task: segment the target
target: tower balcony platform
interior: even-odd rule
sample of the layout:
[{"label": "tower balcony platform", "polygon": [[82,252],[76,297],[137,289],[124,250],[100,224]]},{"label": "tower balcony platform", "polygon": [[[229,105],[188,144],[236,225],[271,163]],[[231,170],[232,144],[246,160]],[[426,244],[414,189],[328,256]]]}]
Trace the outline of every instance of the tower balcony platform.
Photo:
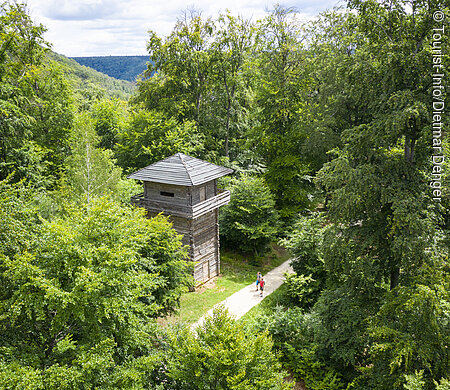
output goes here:
[{"label": "tower balcony platform", "polygon": [[194,205],[175,204],[171,201],[164,201],[159,199],[157,200],[145,197],[143,192],[131,197],[132,204],[144,208],[150,212],[155,213],[161,213],[168,215],[191,219],[195,219],[209,212],[229,203],[230,199],[230,191],[221,189],[218,189],[218,194]]}]

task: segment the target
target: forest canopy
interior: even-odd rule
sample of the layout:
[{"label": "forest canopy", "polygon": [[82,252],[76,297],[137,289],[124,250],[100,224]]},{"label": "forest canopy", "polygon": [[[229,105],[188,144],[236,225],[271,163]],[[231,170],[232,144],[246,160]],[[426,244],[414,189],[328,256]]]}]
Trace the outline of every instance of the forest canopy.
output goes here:
[{"label": "forest canopy", "polygon": [[[23,4],[6,1],[0,7],[0,388],[11,389],[266,389],[291,388],[292,383],[281,379],[289,375],[310,390],[339,389],[388,390],[449,390],[450,330],[449,270],[450,218],[448,115],[435,107],[449,107],[448,89],[450,10],[446,0],[349,0],[345,6],[327,11],[308,21],[301,21],[296,10],[275,4],[263,19],[255,21],[228,12],[208,17],[187,9],[166,37],[149,30],[147,68],[135,87],[81,68],[51,52],[51,45],[42,38],[46,28],[33,22]],[[216,311],[196,335],[187,327],[164,328],[155,320],[176,311],[182,294],[192,285],[191,269],[179,236],[165,216],[147,219],[144,212],[130,205],[130,196],[140,192],[138,185],[125,178],[129,173],[179,152],[235,169],[235,176],[219,183],[232,191],[232,201],[223,211],[221,237],[225,249],[261,255],[272,241],[280,241],[290,252],[295,273],[287,277],[279,306],[245,324],[238,324],[223,311]]]}]

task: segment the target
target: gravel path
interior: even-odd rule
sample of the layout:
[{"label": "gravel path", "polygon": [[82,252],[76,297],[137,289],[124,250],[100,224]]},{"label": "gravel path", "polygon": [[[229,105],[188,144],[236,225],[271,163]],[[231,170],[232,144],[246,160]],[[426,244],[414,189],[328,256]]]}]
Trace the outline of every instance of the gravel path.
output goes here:
[{"label": "gravel path", "polygon": [[[284,272],[293,272],[292,268],[289,264],[291,260],[288,260],[279,266],[268,272],[267,274],[263,275],[265,281],[264,294],[262,298],[260,296],[260,291],[257,292],[255,282],[235,293],[209,310],[204,316],[191,326],[192,330],[203,323],[205,317],[211,314],[216,306],[221,305],[225,306],[233,317],[237,319],[241,317],[279,287],[284,281]],[[256,279],[256,273],[255,275],[255,281]]]}]

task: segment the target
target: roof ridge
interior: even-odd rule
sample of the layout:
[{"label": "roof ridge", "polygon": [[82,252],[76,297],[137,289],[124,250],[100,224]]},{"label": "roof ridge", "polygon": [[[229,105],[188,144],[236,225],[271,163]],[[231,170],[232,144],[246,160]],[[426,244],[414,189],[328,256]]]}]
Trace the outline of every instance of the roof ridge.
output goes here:
[{"label": "roof ridge", "polygon": [[232,169],[224,167],[181,153],[175,153],[175,154],[141,169],[127,176],[128,178],[145,181],[186,186],[197,186],[222,176],[232,173]]},{"label": "roof ridge", "polygon": [[135,172],[128,175],[127,174],[127,178],[130,178],[130,176],[141,172],[142,171],[144,171],[150,167],[154,166],[159,163],[170,159],[171,158],[175,157],[178,153],[177,154],[170,156],[167,157],[161,160],[155,162],[147,166],[142,168]]},{"label": "roof ridge", "polygon": [[192,178],[189,172],[188,166],[184,160],[184,156],[187,156],[181,153],[177,153],[177,154],[186,170],[186,172],[192,185],[194,185],[193,179]]}]

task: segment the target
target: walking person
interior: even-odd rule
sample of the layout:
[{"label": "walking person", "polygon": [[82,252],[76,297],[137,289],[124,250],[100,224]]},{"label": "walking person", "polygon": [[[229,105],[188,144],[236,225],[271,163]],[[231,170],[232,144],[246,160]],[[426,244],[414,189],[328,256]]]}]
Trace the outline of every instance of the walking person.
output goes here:
[{"label": "walking person", "polygon": [[262,276],[259,283],[260,289],[260,297],[263,297],[263,293],[265,284],[264,278]]},{"label": "walking person", "polygon": [[258,291],[259,284],[262,277],[261,273],[259,272],[257,272],[256,285],[256,291]]}]

